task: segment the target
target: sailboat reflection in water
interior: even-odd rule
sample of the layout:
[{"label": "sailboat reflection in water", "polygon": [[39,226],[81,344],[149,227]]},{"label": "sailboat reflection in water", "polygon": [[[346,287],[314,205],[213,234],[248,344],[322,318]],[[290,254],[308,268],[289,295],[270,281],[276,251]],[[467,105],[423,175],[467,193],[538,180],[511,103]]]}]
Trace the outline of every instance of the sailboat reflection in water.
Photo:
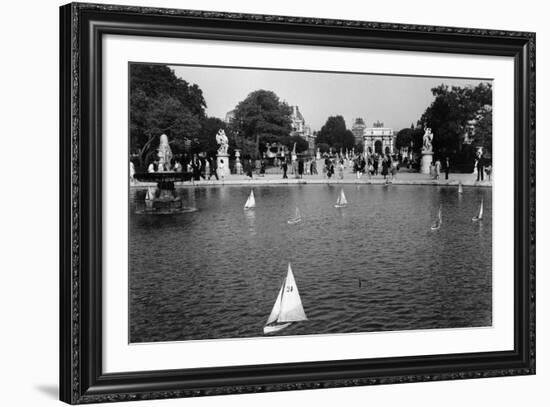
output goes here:
[{"label": "sailboat reflection in water", "polygon": [[295,322],[304,321],[308,319],[305,313],[291,267],[289,262],[287,276],[283,282],[272,310],[264,327],[264,334],[274,333],[283,329]]}]

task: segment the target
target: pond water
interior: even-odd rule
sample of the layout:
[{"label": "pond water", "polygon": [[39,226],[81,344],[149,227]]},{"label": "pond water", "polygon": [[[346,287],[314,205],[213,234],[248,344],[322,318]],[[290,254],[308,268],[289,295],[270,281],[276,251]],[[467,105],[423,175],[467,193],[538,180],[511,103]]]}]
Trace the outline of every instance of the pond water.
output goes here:
[{"label": "pond water", "polygon": [[[492,322],[492,190],[488,188],[465,187],[462,195],[453,187],[390,185],[280,185],[276,186],[217,186],[177,189],[185,205],[195,207],[196,211],[174,215],[158,216],[133,213],[137,199],[143,191],[132,190],[130,198],[129,259],[130,342],[146,342],[230,338],[261,336],[290,262],[308,320],[279,331],[278,335],[293,335],[490,326]],[[342,187],[349,202],[347,207],[336,209],[334,205]],[[256,209],[245,211],[243,206],[251,190],[255,193]],[[429,230],[441,205],[443,223],[438,231]],[[482,222],[472,222],[482,198],[484,202],[484,218]],[[296,205],[301,210],[302,222],[290,226],[286,221],[294,216]]]}]

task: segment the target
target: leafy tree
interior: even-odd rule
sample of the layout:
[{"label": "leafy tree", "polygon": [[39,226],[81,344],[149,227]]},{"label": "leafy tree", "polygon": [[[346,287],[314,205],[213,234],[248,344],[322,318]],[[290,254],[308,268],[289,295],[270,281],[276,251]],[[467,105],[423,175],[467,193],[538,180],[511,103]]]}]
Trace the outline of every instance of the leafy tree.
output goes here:
[{"label": "leafy tree", "polygon": [[226,123],[221,119],[214,117],[206,117],[201,122],[201,126],[196,138],[193,139],[190,148],[190,153],[197,153],[204,152],[210,155],[214,155],[218,148],[215,136],[220,129],[226,130]]},{"label": "leafy tree", "polygon": [[308,150],[309,146],[308,142],[303,137],[296,135],[294,136],[289,137],[289,148],[293,148],[294,143],[296,143],[296,151],[297,153],[301,153]]},{"label": "leafy tree", "polygon": [[464,87],[441,85],[432,89],[435,99],[421,117],[420,123],[427,127],[431,127],[434,134],[433,145],[435,153],[448,156],[453,156],[462,149],[463,136],[473,121],[478,128],[481,122],[484,127],[482,136],[485,143],[491,146],[492,128],[484,117],[492,104],[492,87],[490,83],[481,83],[477,86]]},{"label": "leafy tree", "polygon": [[131,64],[130,69],[130,135],[131,153],[139,155],[139,166],[143,168],[154,154],[161,134],[166,133],[175,152],[182,151],[188,142],[198,137],[201,129],[201,124],[205,117],[206,104],[201,91],[197,85],[191,85],[182,79],[178,78],[170,68],[164,65]]},{"label": "leafy tree", "polygon": [[326,143],[316,143],[316,145],[319,149],[321,153],[325,153],[329,152],[330,146]]},{"label": "leafy tree", "polygon": [[486,108],[481,109],[477,122],[475,124],[473,137],[475,146],[482,146],[486,152],[492,153],[492,108],[484,107]]},{"label": "leafy tree", "polygon": [[340,115],[335,116],[330,116],[317,134],[316,139],[316,144],[318,145],[325,144],[337,151],[346,149],[351,150],[355,144],[355,138],[352,132],[346,128],[345,119]]},{"label": "leafy tree", "polygon": [[272,91],[264,90],[256,90],[248,95],[244,100],[238,103],[235,109],[233,118],[230,125],[231,131],[241,142],[244,153],[245,147],[250,146],[250,141],[254,141],[255,146],[254,153],[249,155],[257,156],[261,151],[265,150],[265,144],[268,143],[280,142],[290,148],[290,143],[291,121],[290,117],[291,113],[290,107],[285,103],[280,101],[279,97]]},{"label": "leafy tree", "polygon": [[420,128],[405,128],[399,131],[396,136],[396,147],[399,151],[402,147],[406,148],[410,147],[412,142],[413,151],[417,153],[421,151],[423,135],[424,131]]}]

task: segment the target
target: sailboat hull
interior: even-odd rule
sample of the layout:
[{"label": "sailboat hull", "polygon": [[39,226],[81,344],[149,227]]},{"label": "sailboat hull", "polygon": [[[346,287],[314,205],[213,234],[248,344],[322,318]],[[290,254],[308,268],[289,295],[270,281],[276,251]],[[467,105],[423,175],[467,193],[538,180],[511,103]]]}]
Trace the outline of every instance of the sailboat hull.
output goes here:
[{"label": "sailboat hull", "polygon": [[268,325],[264,326],[263,330],[264,334],[268,334],[277,332],[285,328],[286,328],[292,324],[293,323],[290,322],[286,323],[281,323]]},{"label": "sailboat hull", "polygon": [[335,204],[334,207],[337,208],[342,208],[346,207],[346,204]]},{"label": "sailboat hull", "polygon": [[286,222],[289,224],[296,224],[302,221],[300,220],[302,219],[291,219]]}]

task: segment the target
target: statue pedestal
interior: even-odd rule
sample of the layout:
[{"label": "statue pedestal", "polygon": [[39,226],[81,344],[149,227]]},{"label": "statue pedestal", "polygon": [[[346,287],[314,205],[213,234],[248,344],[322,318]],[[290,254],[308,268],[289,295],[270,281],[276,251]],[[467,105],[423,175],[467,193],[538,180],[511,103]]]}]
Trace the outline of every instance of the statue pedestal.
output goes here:
[{"label": "statue pedestal", "polygon": [[[226,177],[230,174],[229,163],[229,155],[225,154],[218,154],[217,157],[217,166],[218,176],[222,176]],[[223,165],[221,162],[223,159]]]},{"label": "statue pedestal", "polygon": [[420,173],[425,174],[430,174],[430,167],[433,160],[433,153],[431,152],[422,152],[422,155],[420,169]]}]

